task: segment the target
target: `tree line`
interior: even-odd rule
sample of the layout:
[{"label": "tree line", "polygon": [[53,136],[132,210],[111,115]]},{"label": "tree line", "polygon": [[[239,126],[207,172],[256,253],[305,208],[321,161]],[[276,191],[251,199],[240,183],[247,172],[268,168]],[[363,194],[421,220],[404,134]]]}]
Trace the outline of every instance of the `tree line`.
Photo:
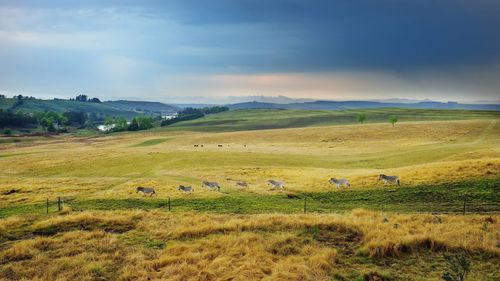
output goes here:
[{"label": "tree line", "polygon": [[96,103],[101,103],[100,99],[95,97],[93,98],[89,98],[87,95],[81,94],[79,95],[78,95],[74,98],[70,98],[70,101],[89,102]]},{"label": "tree line", "polygon": [[[26,99],[32,99],[30,100],[36,99],[35,97],[31,96],[24,96],[20,94],[19,95],[15,95],[11,98],[19,100]],[[7,97],[7,96],[3,94],[0,94],[0,99],[8,98]]]},{"label": "tree line", "polygon": [[110,126],[109,132],[133,131],[145,130],[153,128],[155,123],[155,118],[150,116],[139,116],[135,117],[129,122],[124,118],[120,117],[120,118],[107,117],[105,121],[105,125]]},{"label": "tree line", "polygon": [[49,132],[67,132],[67,126],[79,127],[84,126],[89,117],[89,115],[84,112],[76,111],[68,111],[61,114],[54,112],[44,112],[26,113],[22,111],[13,112],[12,110],[6,110],[0,109],[0,128],[3,129],[7,127],[21,127],[40,126],[45,130]]},{"label": "tree line", "polygon": [[204,117],[205,115],[218,113],[226,111],[230,110],[229,109],[228,107],[220,106],[212,106],[214,107],[210,107],[196,108],[188,107],[177,113],[179,114],[174,118],[161,121],[161,126],[167,126],[178,122],[192,120]]},{"label": "tree line", "polygon": [[[84,94],[80,94],[73,98],[68,99],[71,101],[90,102],[97,103],[101,103],[100,99],[96,97],[92,98],[90,98],[86,95]],[[36,98],[32,96],[24,96],[20,94],[18,95],[14,95],[12,98],[19,101],[28,99],[31,100],[35,100]],[[0,94],[0,99],[4,99],[8,97],[7,96],[3,94]],[[58,100],[60,99],[54,98],[54,100]]]},{"label": "tree line", "polygon": [[[96,112],[88,113],[82,111],[67,111],[61,114],[52,111],[27,113],[17,109],[24,104],[24,100],[32,99],[36,99],[35,97],[19,95],[13,95],[14,103],[6,110],[0,108],[0,129],[13,128],[35,129],[40,126],[44,130],[50,132],[68,132],[68,127],[85,128],[95,128],[95,124],[104,124],[110,127],[109,132],[132,131],[145,130],[153,128],[155,126],[166,126],[178,122],[200,118],[205,116],[205,115],[228,111],[229,107],[218,106],[199,108],[188,107],[177,113],[177,117],[163,121],[160,115],[155,117],[149,116],[138,116],[129,121],[121,117],[111,117],[97,116]],[[90,98],[84,94],[79,94],[74,98],[70,98],[69,101],[100,103],[102,102],[97,98]],[[7,98],[2,94],[0,98]],[[8,129],[9,133],[12,130]]]}]

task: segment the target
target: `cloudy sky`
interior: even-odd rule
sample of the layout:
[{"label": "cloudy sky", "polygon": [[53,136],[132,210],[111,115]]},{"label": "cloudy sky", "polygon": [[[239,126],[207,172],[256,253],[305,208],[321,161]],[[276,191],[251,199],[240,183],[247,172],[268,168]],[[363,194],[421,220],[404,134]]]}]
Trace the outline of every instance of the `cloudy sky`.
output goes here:
[{"label": "cloudy sky", "polygon": [[229,96],[265,95],[270,96],[282,95],[297,98],[352,100],[384,98],[403,98],[465,101],[500,100],[500,1],[494,0],[281,0],[266,1],[257,0],[83,1],[44,1],[0,0],[0,92],[11,94],[18,93],[46,98],[73,96],[80,93],[107,99],[157,100],[167,102],[197,102],[222,101]]}]

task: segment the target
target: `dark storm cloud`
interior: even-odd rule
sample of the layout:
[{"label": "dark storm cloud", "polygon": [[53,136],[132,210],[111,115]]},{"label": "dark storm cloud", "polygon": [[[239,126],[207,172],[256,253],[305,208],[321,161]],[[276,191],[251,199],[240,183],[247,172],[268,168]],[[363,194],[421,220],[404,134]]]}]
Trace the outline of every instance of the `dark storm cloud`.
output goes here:
[{"label": "dark storm cloud", "polygon": [[[428,0],[347,0],[343,1],[245,0],[97,1],[26,1],[0,0],[0,78],[0,83],[7,89],[65,93],[82,89],[114,96],[146,91],[153,97],[210,92],[215,95],[262,94],[312,93],[324,98],[347,92],[354,98],[389,92],[402,97],[439,94],[448,99],[456,96],[463,99],[472,94],[484,99],[497,98],[500,59],[500,1]],[[289,87],[291,76],[296,83],[293,88]],[[306,92],[313,87],[315,92]]]},{"label": "dark storm cloud", "polygon": [[[203,26],[204,33],[186,34],[183,39],[194,46],[246,50],[245,55],[217,54],[205,53],[203,57],[197,57],[201,65],[210,65],[216,62],[225,65],[235,65],[254,70],[279,71],[303,71],[374,68],[403,70],[408,68],[488,63],[495,62],[500,58],[500,33],[497,29],[500,24],[500,1],[424,0],[398,1],[394,0],[318,1],[277,0],[273,1],[249,0],[245,1],[225,0],[208,0],[202,1],[180,0],[173,1],[87,1],[76,4],[72,1],[16,1],[16,5],[73,8],[112,8],[117,9],[138,8],[144,17],[173,19],[185,25]],[[162,38],[160,30],[157,35]]]}]

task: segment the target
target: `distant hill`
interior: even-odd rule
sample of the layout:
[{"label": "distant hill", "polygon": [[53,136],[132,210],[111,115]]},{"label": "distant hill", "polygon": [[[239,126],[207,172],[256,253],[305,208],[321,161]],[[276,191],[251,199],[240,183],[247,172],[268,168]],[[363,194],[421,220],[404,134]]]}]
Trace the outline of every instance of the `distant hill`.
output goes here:
[{"label": "distant hill", "polygon": [[254,96],[230,96],[228,97],[229,103],[239,103],[254,102],[252,101],[258,102],[265,103],[288,104],[295,103],[312,102],[317,100],[318,99],[302,98],[292,98],[285,96],[281,95],[277,96],[269,96],[258,95]]},{"label": "distant hill", "polygon": [[266,103],[254,101],[252,102],[246,102],[227,105],[228,106],[230,110],[249,109],[291,109],[291,104],[286,104]]},{"label": "distant hill", "polygon": [[172,113],[176,112],[179,108],[177,107],[155,102],[118,101],[105,102],[101,103],[83,102],[71,100],[66,100],[56,99],[52,100],[30,99],[23,99],[22,104],[15,106],[16,99],[5,98],[0,100],[0,109],[6,110],[9,109],[17,111],[32,112],[38,112],[51,111],[59,113],[62,113],[66,111],[84,111],[88,113],[94,113],[98,115],[105,116],[123,117],[129,119],[137,115],[146,114],[153,112]]},{"label": "distant hill", "polygon": [[220,106],[220,104],[206,103],[175,103],[171,105],[173,105],[178,107],[182,109],[183,108],[191,107],[192,108],[201,108],[205,107]]},{"label": "distant hill", "polygon": [[134,111],[138,112],[140,111],[160,112],[166,114],[172,114],[182,109],[179,107],[174,105],[170,105],[159,102],[139,101],[118,100],[116,101],[107,101],[102,103],[106,105],[115,108],[123,110]]},{"label": "distant hill", "polygon": [[227,105],[231,110],[242,109],[286,109],[309,110],[335,110],[356,109],[379,108],[388,108],[386,107],[401,108],[428,109],[458,109],[481,110],[500,110],[500,104],[464,104],[453,102],[448,102],[446,103],[442,102],[426,101],[414,103],[406,103],[408,102],[400,103],[383,102],[369,101],[320,101],[297,103],[284,104],[270,103],[264,103],[255,101],[253,102],[246,102]]}]

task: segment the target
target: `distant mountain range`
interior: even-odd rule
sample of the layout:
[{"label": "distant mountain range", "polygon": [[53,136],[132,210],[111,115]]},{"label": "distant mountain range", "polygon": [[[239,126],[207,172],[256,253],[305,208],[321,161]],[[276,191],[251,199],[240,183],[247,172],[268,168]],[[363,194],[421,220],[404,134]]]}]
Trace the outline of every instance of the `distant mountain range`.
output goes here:
[{"label": "distant mountain range", "polygon": [[[168,115],[177,112],[186,107],[194,107],[198,108],[212,105],[206,104],[180,104],[174,105],[158,102],[121,100],[113,101],[107,101],[99,103],[57,99],[50,100],[32,99],[23,99],[21,103],[15,99],[9,98],[0,98],[0,109],[29,112],[44,111],[52,111],[60,113],[67,111],[84,111],[90,113],[94,113],[104,116],[124,117],[129,119],[135,116],[143,114],[157,114]],[[443,109],[496,110],[500,110],[500,104],[465,104],[453,102],[442,102],[428,101],[410,102],[409,100],[397,99],[397,102],[375,101],[313,101],[286,103],[264,102],[255,101],[227,104],[230,110],[247,109],[285,109],[308,110],[332,110],[355,109],[380,108],[390,107],[397,108]],[[291,100],[296,101],[296,100],[284,97],[277,97],[279,101]]]},{"label": "distant mountain range", "polygon": [[316,101],[316,99],[304,98],[291,98],[284,96],[281,95],[277,96],[265,96],[262,95],[258,96],[230,96],[227,98],[228,102],[226,103],[230,104],[237,103],[252,102],[256,101],[257,102],[268,103],[285,104],[296,103],[311,102]]},{"label": "distant mountain range", "polygon": [[319,101],[296,103],[283,104],[271,103],[266,103],[254,101],[252,102],[246,102],[227,105],[231,110],[242,109],[286,109],[309,110],[332,110],[355,109],[378,108],[392,107],[407,108],[432,109],[460,109],[483,110],[500,110],[500,104],[463,104],[455,102],[446,102],[425,101],[413,103],[403,102],[396,103],[388,102],[366,101]]},{"label": "distant mountain range", "polygon": [[182,108],[174,105],[165,104],[160,102],[140,101],[117,100],[115,101],[106,101],[102,103],[115,108],[126,110],[135,111],[143,111],[160,112],[169,114],[174,113],[180,110]]}]

